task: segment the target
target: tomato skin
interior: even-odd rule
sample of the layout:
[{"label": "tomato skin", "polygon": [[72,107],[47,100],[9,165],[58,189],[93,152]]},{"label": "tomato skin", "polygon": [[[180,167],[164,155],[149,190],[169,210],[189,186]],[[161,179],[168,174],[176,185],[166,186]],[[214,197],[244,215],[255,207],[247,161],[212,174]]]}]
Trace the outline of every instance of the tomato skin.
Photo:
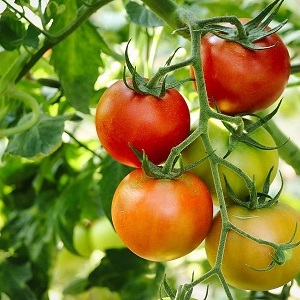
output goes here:
[{"label": "tomato skin", "polygon": [[162,179],[154,179],[149,177],[140,169],[136,169],[124,178],[116,190],[113,198],[111,211],[113,223],[116,231],[127,247],[133,252],[139,256],[151,261],[163,261],[172,260],[183,256],[194,250],[204,239],[211,225],[213,213],[213,208],[211,196],[205,184],[196,176],[191,173],[187,172],[176,180]]},{"label": "tomato skin", "polygon": [[[211,106],[214,107],[216,103],[221,112],[232,115],[240,113],[249,113],[259,111],[268,107],[276,101],[280,97],[286,86],[290,73],[290,57],[287,49],[280,37],[275,33],[253,43],[257,45],[263,47],[275,45],[274,47],[263,50],[249,50],[237,43],[224,40],[212,34],[208,33],[201,39],[201,54],[203,65],[204,76],[208,98]],[[195,78],[193,68],[191,68],[191,76]],[[250,19],[239,19],[244,23]],[[225,25],[232,27],[229,23]]]},{"label": "tomato skin", "polygon": [[[102,96],[98,104],[95,117],[96,129],[100,142],[110,155],[118,161],[126,165],[139,168],[141,164],[129,146],[130,142],[140,153],[143,149],[150,160],[156,164],[164,162],[168,156],[172,148],[180,143],[189,135],[190,125],[190,116],[188,107],[186,102],[179,92],[175,89],[167,90],[165,96],[159,99],[151,95],[142,95],[130,89],[124,84],[123,80],[119,80],[107,89]],[[128,84],[131,84],[131,80],[127,79]]]},{"label": "tomato skin", "polygon": [[[270,290],[281,286],[292,280],[300,271],[300,245],[293,249],[291,258],[281,265],[277,265],[272,269],[268,271],[257,271],[253,269],[266,269],[271,264],[274,253],[274,249],[266,245],[258,244],[232,230],[228,232],[222,264],[222,270],[226,280],[232,286],[240,289],[253,290]],[[254,237],[278,244],[286,243],[290,241],[294,233],[296,226],[296,222],[300,222],[300,212],[295,210],[289,205],[279,202],[268,208],[249,210],[241,206],[235,205],[228,207],[228,212],[229,220],[236,226]],[[218,213],[214,218],[212,227],[206,238],[205,247],[208,260],[213,267],[216,257],[222,223],[220,213]],[[300,239],[299,225],[295,237],[292,243],[297,243]]]},{"label": "tomato skin", "polygon": [[[245,144],[240,142],[235,147],[231,153],[227,156],[226,160],[230,162],[246,173],[252,179],[255,175],[255,184],[257,191],[261,192],[265,181],[272,166],[271,181],[275,178],[278,169],[279,157],[278,150],[262,150]],[[221,121],[214,119],[210,119],[208,125],[208,131],[212,146],[216,154],[222,157],[227,153],[228,149],[230,134]],[[228,204],[233,203],[228,194],[225,183],[224,176],[225,175],[232,189],[238,198],[242,200],[249,196],[249,192],[243,180],[233,171],[222,165],[219,165],[219,172],[225,199]],[[182,153],[183,163],[186,165],[196,162],[207,156],[201,139],[199,136],[195,141],[186,148]],[[190,170],[190,171],[198,176],[203,180],[210,190],[215,204],[218,204],[212,175],[208,158],[202,163]],[[274,139],[266,129],[261,127],[250,134],[253,139],[266,146],[273,147],[277,147]]]}]

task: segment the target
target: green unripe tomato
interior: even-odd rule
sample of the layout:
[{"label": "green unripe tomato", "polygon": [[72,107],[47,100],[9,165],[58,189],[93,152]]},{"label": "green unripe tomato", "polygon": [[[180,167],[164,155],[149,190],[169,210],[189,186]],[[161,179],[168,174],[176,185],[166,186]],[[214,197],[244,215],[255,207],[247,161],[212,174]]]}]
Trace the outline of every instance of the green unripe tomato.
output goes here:
[{"label": "green unripe tomato", "polygon": [[95,220],[92,224],[90,229],[89,236],[92,248],[95,250],[99,250],[104,251],[107,249],[116,248],[124,248],[125,246],[123,242],[119,237],[115,231],[110,221],[105,217],[100,217],[99,219]]},{"label": "green unripe tomato", "polygon": [[84,224],[78,223],[77,223],[74,228],[73,233],[73,244],[76,251],[82,256],[90,256],[93,250],[90,242],[89,229],[89,225],[85,226]]},{"label": "green unripe tomato", "polygon": [[[258,192],[261,192],[269,171],[273,167],[271,175],[271,183],[275,177],[278,169],[279,157],[277,149],[271,150],[262,150],[250,145],[240,142],[235,147],[226,159],[247,174],[252,180],[255,176],[255,185]],[[226,128],[221,121],[214,119],[210,119],[208,126],[209,137],[216,154],[222,157],[228,152],[230,133]],[[225,199],[228,204],[233,202],[230,198],[226,190],[226,186],[223,175],[225,175],[232,189],[238,198],[242,200],[249,196],[249,192],[242,178],[232,170],[222,165],[219,165],[219,172]],[[192,164],[202,159],[207,156],[201,139],[199,136],[195,141],[186,148],[182,153],[184,165]],[[206,184],[210,190],[215,204],[218,204],[212,175],[208,158],[205,161],[192,169],[190,171],[200,177]],[[270,147],[276,147],[276,143],[270,133],[265,129],[261,127],[250,134],[251,137],[262,145]]]}]

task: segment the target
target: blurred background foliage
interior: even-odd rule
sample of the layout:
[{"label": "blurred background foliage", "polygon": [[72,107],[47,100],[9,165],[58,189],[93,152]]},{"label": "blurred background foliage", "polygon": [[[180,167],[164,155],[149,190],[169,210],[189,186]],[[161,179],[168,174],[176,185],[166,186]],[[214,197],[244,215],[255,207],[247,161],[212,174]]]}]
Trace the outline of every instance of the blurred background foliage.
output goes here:
[{"label": "blurred background foliage", "polygon": [[[131,169],[118,164],[108,156],[99,144],[94,127],[95,108],[101,95],[107,87],[122,76],[124,65],[124,50],[130,38],[130,58],[140,74],[149,77],[164,63],[176,48],[181,47],[174,59],[174,63],[188,57],[190,44],[188,40],[176,34],[161,20],[156,17],[139,2],[115,0],[97,10],[84,25],[79,27],[71,37],[48,49],[17,83],[18,88],[34,96],[45,114],[43,120],[31,135],[0,139],[0,221],[1,225],[0,248],[0,299],[48,299],[52,300],[117,299],[158,299],[159,286],[165,272],[169,281],[174,287],[192,280],[192,273],[196,278],[210,268],[202,245],[195,251],[183,258],[163,264],[151,263],[138,258],[126,249],[97,249],[84,256],[80,255],[74,244],[73,233],[76,225],[84,220],[92,223],[102,217],[110,217],[109,212],[112,195],[118,183]],[[0,23],[0,76],[4,73],[19,55],[19,46],[28,43],[34,56],[43,46],[43,38],[35,33],[28,21],[41,26],[42,21],[46,23],[51,33],[58,32],[64,24],[72,21],[83,1],[40,1],[43,13],[38,12],[38,1],[0,1],[1,18]],[[253,17],[271,1],[233,0],[177,0],[177,4],[193,12],[199,19],[221,15],[235,15],[239,17]],[[283,96],[283,102],[275,121],[284,133],[300,147],[300,75],[299,71],[291,76],[289,85]],[[300,65],[300,0],[285,0],[274,23],[289,19],[280,34],[289,49],[293,65]],[[300,178],[290,166],[281,161],[280,167],[284,180],[283,200],[300,210]],[[15,99],[1,97],[0,107],[0,127],[5,128],[13,127],[28,110]],[[24,29],[17,30],[22,37],[22,44],[12,46],[12,41],[7,37],[8,29],[5,17],[20,16],[15,9],[23,12],[27,19],[21,18]],[[196,287],[192,297],[203,299],[209,282],[209,294],[207,299],[227,299],[217,279],[213,277],[210,281]],[[284,299],[300,299],[300,276],[293,284],[272,292]],[[192,111],[197,111],[197,96],[191,84],[187,83],[180,87]],[[271,294],[233,290],[236,299],[278,299]],[[170,75],[168,80],[180,79],[189,77],[189,70],[185,69]],[[279,177],[271,187],[277,192],[280,183]],[[53,16],[53,23],[39,18],[39,14],[45,18]],[[10,29],[20,25],[16,21]]]}]

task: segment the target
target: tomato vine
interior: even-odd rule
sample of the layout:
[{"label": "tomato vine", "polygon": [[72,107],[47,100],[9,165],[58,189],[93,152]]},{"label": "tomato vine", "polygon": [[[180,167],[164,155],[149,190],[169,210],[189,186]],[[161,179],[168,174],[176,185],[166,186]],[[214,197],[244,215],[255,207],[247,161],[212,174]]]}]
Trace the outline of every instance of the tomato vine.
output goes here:
[{"label": "tomato vine", "polygon": [[[269,268],[273,268],[277,264],[281,264],[285,262],[287,258],[282,253],[283,249],[291,249],[299,246],[300,241],[292,243],[294,235],[289,242],[280,245],[257,238],[249,234],[237,227],[229,220],[224,193],[221,183],[218,165],[223,164],[233,170],[243,178],[249,190],[250,196],[250,203],[244,203],[238,199],[234,199],[240,204],[250,209],[266,207],[270,206],[278,201],[281,190],[273,197],[267,196],[269,189],[268,177],[267,177],[262,200],[258,200],[258,193],[255,189],[253,182],[254,178],[249,178],[245,173],[215,153],[208,134],[208,121],[212,118],[218,119],[225,123],[235,124],[236,131],[240,133],[236,139],[240,142],[246,142],[247,139],[253,147],[269,148],[258,144],[248,138],[247,132],[243,141],[243,134],[245,126],[242,116],[233,116],[222,114],[220,111],[211,109],[207,98],[205,81],[202,69],[201,50],[201,45],[200,41],[203,35],[209,31],[225,39],[239,43],[243,46],[251,50],[264,51],[265,47],[260,47],[254,44],[253,42],[276,32],[284,25],[285,21],[273,29],[265,30],[277,12],[283,1],[276,0],[265,8],[258,16],[248,23],[242,24],[240,20],[233,16],[219,17],[198,21],[193,14],[184,10],[176,10],[172,3],[169,8],[172,10],[171,15],[175,11],[178,15],[177,21],[179,21],[181,27],[178,31],[184,31],[189,30],[191,45],[191,57],[180,63],[159,68],[158,72],[146,83],[139,82],[133,85],[137,92],[141,92],[141,86],[144,90],[143,83],[151,94],[151,89],[155,90],[157,85],[161,79],[171,72],[186,66],[191,65],[195,71],[196,90],[198,91],[200,110],[198,126],[184,141],[177,146],[173,148],[162,169],[152,164],[143,155],[143,166],[145,171],[151,176],[159,178],[163,177],[168,178],[176,177],[181,173],[188,169],[181,166],[181,170],[179,173],[173,171],[175,163],[180,159],[181,152],[198,137],[202,139],[210,164],[219,204],[222,223],[222,228],[220,233],[219,242],[215,263],[211,270],[191,283],[183,286],[190,292],[197,284],[214,275],[218,276],[229,299],[233,299],[230,289],[222,270],[222,265],[226,242],[229,231],[233,230],[239,234],[248,238],[259,244],[264,244],[269,246],[275,250],[275,258]],[[279,107],[272,112],[261,119],[253,126],[252,130],[268,122],[274,115]],[[232,30],[216,25],[223,22],[228,22],[237,27],[237,34],[232,34]],[[134,82],[138,77],[127,56],[126,62],[133,76]],[[170,299],[185,299],[184,293],[180,293]],[[146,4],[151,6],[151,1],[144,1]],[[294,231],[297,232],[297,225]],[[233,199],[236,197],[232,194]],[[286,139],[283,143],[287,143]],[[230,185],[228,189],[230,192]]]}]

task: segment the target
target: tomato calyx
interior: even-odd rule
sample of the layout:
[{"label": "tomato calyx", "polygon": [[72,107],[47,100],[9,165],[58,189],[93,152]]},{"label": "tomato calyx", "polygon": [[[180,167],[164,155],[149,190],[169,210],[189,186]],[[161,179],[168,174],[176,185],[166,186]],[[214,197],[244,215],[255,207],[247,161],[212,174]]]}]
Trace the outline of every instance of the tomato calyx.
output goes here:
[{"label": "tomato calyx", "polygon": [[[222,121],[223,124],[230,133],[228,144],[228,150],[222,159],[226,159],[234,149],[239,142],[243,143],[249,146],[264,150],[274,150],[283,146],[288,140],[283,143],[283,145],[271,146],[267,146],[260,143],[249,135],[260,127],[266,125],[269,120],[276,114],[281,104],[281,100],[276,108],[270,113],[263,117],[254,114],[250,114],[239,115],[243,118],[239,125],[229,123]],[[271,183],[271,175],[273,171],[273,166],[269,171],[267,175],[261,192],[257,192],[256,188],[255,177],[249,178],[238,169],[234,170],[244,179],[249,191],[249,199],[245,201],[244,199],[239,199],[230,185],[225,175],[224,178],[226,188],[229,195],[236,203],[249,209],[255,209],[268,207],[277,202],[283,188],[283,179],[281,173],[279,172],[281,179],[281,186],[277,194],[273,197],[269,196],[269,191]],[[257,118],[258,120],[254,122],[253,117]]]},{"label": "tomato calyx", "polygon": [[[204,32],[210,32],[219,37],[226,40],[236,42],[240,44],[246,48],[253,50],[261,50],[269,48],[276,46],[274,45],[264,47],[254,44],[254,42],[262,39],[278,31],[286,24],[287,20],[285,20],[278,25],[272,29],[269,29],[268,26],[275,16],[280,7],[284,0],[276,0],[270,4],[253,19],[244,24],[239,20],[234,17],[230,17],[224,18],[224,21],[220,18],[220,23],[226,21],[229,19],[229,22],[236,26],[236,28],[232,28],[218,24],[212,24],[204,27]],[[209,22],[206,19],[205,22]],[[198,22],[201,24],[202,22]]]},{"label": "tomato calyx", "polygon": [[144,150],[142,153],[137,150],[132,144],[129,144],[129,145],[141,163],[142,167],[143,170],[146,175],[152,178],[161,179],[174,179],[178,178],[186,171],[184,166],[182,160],[181,156],[179,156],[179,168],[177,168],[173,167],[170,171],[166,171],[163,167],[156,165],[152,162],[150,161]]},{"label": "tomato calyx", "polygon": [[272,256],[272,260],[268,267],[267,267],[263,269],[256,269],[249,265],[247,266],[257,271],[263,271],[261,272],[272,270],[277,264],[278,266],[282,265],[290,259],[291,259],[292,255],[292,250],[300,245],[300,240],[297,242],[293,242],[295,238],[298,228],[298,223],[296,223],[295,229],[291,238],[287,243],[285,243],[277,245],[272,243],[268,243],[267,241],[262,241],[261,244],[264,244],[269,245],[273,248],[275,252],[274,255],[269,254]]},{"label": "tomato calyx", "polygon": [[[132,76],[132,85],[128,84],[125,73],[126,67],[124,67],[123,78],[124,83],[126,87],[140,94],[147,95],[152,95],[157,98],[163,98],[165,95],[167,90],[175,88],[186,82],[194,80],[195,79],[189,78],[184,79],[171,83],[167,83],[167,75],[161,74],[161,69],[155,74],[153,76],[150,80],[144,78],[137,72],[136,67],[134,67],[130,61],[128,53],[128,48],[130,43],[130,39],[126,46],[125,53],[125,61],[126,65],[129,71]],[[165,64],[165,67],[170,67],[170,71],[174,71],[177,67],[172,68],[170,65],[176,53],[180,48],[177,48],[173,53],[168,59]]]},{"label": "tomato calyx", "polygon": [[[226,154],[224,155],[223,159],[227,158],[238,143],[241,142],[247,145],[263,150],[272,150],[277,149],[285,144],[274,147],[270,147],[262,144],[250,137],[251,132],[252,133],[260,127],[266,125],[267,122],[272,119],[272,118],[277,112],[280,106],[282,101],[280,101],[276,108],[271,112],[265,116],[261,117],[255,114],[241,114],[238,116],[242,117],[242,121],[238,127],[236,124],[234,124],[222,121],[223,124],[230,133],[228,150]],[[253,118],[249,120],[249,117],[253,117],[258,119],[255,123]]]},{"label": "tomato calyx", "polygon": [[[142,167],[143,170],[146,175],[152,178],[159,179],[167,179],[174,180],[178,178],[184,173],[191,169],[200,164],[209,157],[212,153],[200,160],[186,166],[185,167],[183,161],[181,153],[178,155],[176,159],[175,159],[171,168],[167,168],[166,165],[164,166],[157,165],[150,161],[144,150],[142,153],[137,150],[133,145],[129,143],[130,147],[141,163]],[[178,162],[178,167],[173,166]]]},{"label": "tomato calyx", "polygon": [[249,191],[249,199],[246,201],[238,198],[234,192],[227,179],[225,175],[224,178],[225,184],[228,194],[231,198],[234,201],[238,204],[250,210],[267,208],[278,202],[280,196],[283,189],[283,179],[281,173],[280,173],[281,182],[281,186],[277,194],[273,197],[269,195],[269,191],[271,183],[271,174],[274,168],[271,168],[265,180],[262,192],[257,192],[255,185],[255,177],[247,183]]}]

